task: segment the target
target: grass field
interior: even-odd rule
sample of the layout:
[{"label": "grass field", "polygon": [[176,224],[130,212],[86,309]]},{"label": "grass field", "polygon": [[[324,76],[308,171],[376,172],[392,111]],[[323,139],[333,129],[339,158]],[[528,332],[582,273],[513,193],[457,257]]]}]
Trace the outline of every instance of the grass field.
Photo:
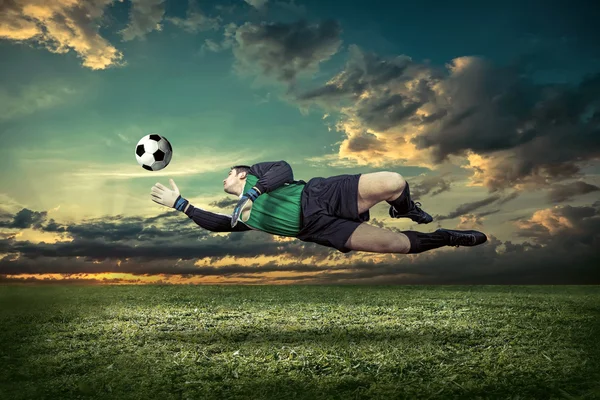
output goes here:
[{"label": "grass field", "polygon": [[0,399],[345,399],[485,398],[504,399],[600,399],[600,286],[157,286],[4,286],[0,286]]}]

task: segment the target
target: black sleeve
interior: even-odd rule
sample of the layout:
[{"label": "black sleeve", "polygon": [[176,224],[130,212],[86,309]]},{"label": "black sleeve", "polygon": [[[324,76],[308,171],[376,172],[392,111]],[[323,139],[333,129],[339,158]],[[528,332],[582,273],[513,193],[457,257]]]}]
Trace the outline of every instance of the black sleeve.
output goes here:
[{"label": "black sleeve", "polygon": [[201,227],[210,231],[217,232],[241,232],[253,229],[245,225],[240,219],[234,228],[231,227],[231,216],[229,215],[209,212],[200,208],[197,208],[190,204],[185,213],[186,215]]},{"label": "black sleeve", "polygon": [[264,162],[255,164],[251,166],[249,173],[259,178],[258,182],[255,186],[259,189],[261,193],[267,193],[276,189],[282,186],[286,183],[294,183],[292,167],[285,161],[281,160],[282,161],[270,162]]}]

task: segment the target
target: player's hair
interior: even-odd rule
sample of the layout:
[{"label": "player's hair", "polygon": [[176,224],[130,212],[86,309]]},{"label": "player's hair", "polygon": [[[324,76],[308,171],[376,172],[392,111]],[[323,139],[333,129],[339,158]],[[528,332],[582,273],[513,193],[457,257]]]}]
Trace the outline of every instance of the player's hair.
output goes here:
[{"label": "player's hair", "polygon": [[243,172],[249,173],[251,167],[246,165],[239,165],[231,167],[231,170],[235,169],[236,173],[236,175]]}]

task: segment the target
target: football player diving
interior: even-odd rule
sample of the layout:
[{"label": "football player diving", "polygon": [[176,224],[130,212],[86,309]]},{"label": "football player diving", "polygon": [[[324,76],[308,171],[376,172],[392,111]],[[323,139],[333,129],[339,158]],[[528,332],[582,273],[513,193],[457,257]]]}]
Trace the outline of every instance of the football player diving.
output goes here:
[{"label": "football player diving", "polygon": [[294,180],[292,167],[283,160],[273,162],[260,162],[251,166],[239,165],[231,167],[223,182],[224,192],[240,197],[231,215],[210,212],[194,205],[182,197],[174,181],[170,179],[172,189],[157,182],[151,189],[151,198],[154,202],[181,211],[202,228],[215,232],[239,232],[258,230],[276,235],[285,236],[334,248],[341,252],[360,251],[380,253],[419,253],[444,246],[477,246],[487,241],[486,235],[480,231],[439,229],[430,233],[407,230],[400,233],[365,223],[370,219],[369,209],[384,200],[389,204],[389,215],[393,218],[408,218],[420,224],[430,223],[433,219],[429,214],[421,209],[421,204],[411,199],[408,182],[398,173],[390,171],[339,175],[330,177],[315,177],[306,182],[302,180]]}]

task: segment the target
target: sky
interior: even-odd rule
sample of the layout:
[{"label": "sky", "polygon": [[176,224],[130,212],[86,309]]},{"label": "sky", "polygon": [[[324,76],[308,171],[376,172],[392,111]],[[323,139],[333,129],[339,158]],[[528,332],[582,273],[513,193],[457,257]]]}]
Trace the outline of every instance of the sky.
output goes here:
[{"label": "sky", "polygon": [[[11,0],[0,3],[0,225],[0,282],[132,284],[599,284],[600,276],[600,49],[598,45],[600,9],[589,2],[421,2],[260,0],[201,1]],[[295,180],[380,171],[398,171],[410,184],[412,197],[435,218],[428,226],[389,217],[386,201],[372,207],[370,224],[389,230],[477,229],[487,234],[488,242],[476,247],[446,247],[418,254],[341,253],[334,249],[262,232],[214,233],[202,229],[184,214],[151,201],[150,188],[158,181],[168,186],[171,177],[191,204],[217,213],[230,213],[237,198],[223,192],[222,183],[232,165],[284,160],[292,166]],[[146,171],[137,164],[134,152],[137,141],[151,132],[165,136],[174,148],[172,162],[162,171]]]}]

